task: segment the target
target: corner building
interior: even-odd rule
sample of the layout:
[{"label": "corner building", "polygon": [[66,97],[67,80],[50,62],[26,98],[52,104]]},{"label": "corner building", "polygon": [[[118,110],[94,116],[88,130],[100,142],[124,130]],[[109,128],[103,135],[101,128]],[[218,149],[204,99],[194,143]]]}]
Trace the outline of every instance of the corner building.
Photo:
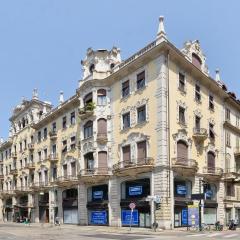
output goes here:
[{"label": "corner building", "polygon": [[[193,193],[205,193],[205,199],[200,210],[203,223],[212,224],[219,220],[226,225],[230,219],[240,218],[240,194],[239,113],[240,105],[234,93],[230,92],[222,81],[218,69],[214,80],[210,77],[205,57],[198,41],[187,41],[181,50],[177,49],[167,38],[164,28],[163,17],[160,17],[156,39],[125,61],[121,60],[119,48],[113,47],[110,51],[102,49],[98,50],[88,49],[82,64],[83,76],[75,95],[65,102],[61,92],[58,106],[54,109],[48,102],[40,101],[35,89],[32,100],[25,100],[16,107],[10,120],[11,124],[9,139],[0,145],[1,219],[7,221],[17,221],[25,217],[30,217],[32,222],[53,222],[56,217],[66,224],[128,226],[129,204],[134,202],[136,207],[133,213],[133,225],[137,227],[151,227],[155,218],[161,228],[167,229],[187,226],[186,213],[188,204],[199,204],[190,198]],[[153,201],[147,201],[147,196],[159,196],[161,204],[155,212]]]}]

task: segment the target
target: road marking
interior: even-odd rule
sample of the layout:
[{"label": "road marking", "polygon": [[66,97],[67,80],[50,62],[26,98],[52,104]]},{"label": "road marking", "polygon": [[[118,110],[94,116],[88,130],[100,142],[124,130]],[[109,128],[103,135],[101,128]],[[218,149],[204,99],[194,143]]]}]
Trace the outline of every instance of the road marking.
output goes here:
[{"label": "road marking", "polygon": [[214,234],[209,234],[208,237],[213,237],[218,236],[223,234],[221,233],[212,233]]},{"label": "road marking", "polygon": [[204,234],[202,233],[200,234],[188,235],[185,237],[195,237],[202,236],[206,236],[208,234]]},{"label": "road marking", "polygon": [[239,235],[236,233],[235,234],[225,235],[224,238],[231,238]]}]

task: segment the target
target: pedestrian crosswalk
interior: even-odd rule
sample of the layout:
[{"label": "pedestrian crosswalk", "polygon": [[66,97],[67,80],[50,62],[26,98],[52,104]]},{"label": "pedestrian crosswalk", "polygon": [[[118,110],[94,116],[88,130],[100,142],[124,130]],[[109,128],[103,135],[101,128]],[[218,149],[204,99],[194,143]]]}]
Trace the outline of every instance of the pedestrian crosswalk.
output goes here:
[{"label": "pedestrian crosswalk", "polygon": [[207,232],[201,233],[191,234],[186,237],[192,238],[197,237],[195,238],[204,237],[204,239],[208,238],[217,239],[240,239],[240,232],[233,232],[235,233],[230,232],[226,232],[222,231],[224,232],[216,232],[212,233],[214,232],[206,233]]}]

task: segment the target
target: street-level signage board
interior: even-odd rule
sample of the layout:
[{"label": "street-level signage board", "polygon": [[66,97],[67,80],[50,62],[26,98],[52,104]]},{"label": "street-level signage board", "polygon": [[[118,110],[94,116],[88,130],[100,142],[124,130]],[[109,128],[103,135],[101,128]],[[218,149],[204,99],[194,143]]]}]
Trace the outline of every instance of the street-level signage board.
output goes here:
[{"label": "street-level signage board", "polygon": [[201,194],[192,194],[191,196],[191,200],[204,200],[205,197],[203,193]]}]

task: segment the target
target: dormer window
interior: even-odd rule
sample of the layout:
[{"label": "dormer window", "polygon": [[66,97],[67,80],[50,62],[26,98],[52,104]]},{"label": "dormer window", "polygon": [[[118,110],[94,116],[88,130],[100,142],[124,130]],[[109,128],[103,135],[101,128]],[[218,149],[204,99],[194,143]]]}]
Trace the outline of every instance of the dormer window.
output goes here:
[{"label": "dormer window", "polygon": [[95,69],[95,65],[93,64],[91,64],[89,68],[89,72],[92,73],[93,73],[94,69]]},{"label": "dormer window", "polygon": [[194,65],[200,69],[201,69],[202,62],[200,58],[197,54],[193,53],[192,54],[192,62]]}]

